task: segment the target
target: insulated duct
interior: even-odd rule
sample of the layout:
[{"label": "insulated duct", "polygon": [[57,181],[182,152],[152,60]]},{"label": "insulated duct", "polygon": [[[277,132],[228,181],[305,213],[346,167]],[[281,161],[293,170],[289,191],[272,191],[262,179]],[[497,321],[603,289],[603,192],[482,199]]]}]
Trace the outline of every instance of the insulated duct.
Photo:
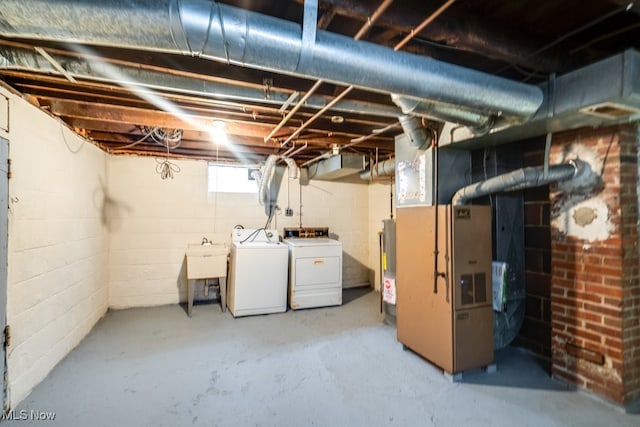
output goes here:
[{"label": "insulated duct", "polygon": [[299,168],[296,163],[294,159],[290,157],[284,158],[284,160],[287,165],[288,169],[288,175],[289,179],[297,179],[299,176]]},{"label": "insulated duct", "polygon": [[89,0],[83,1],[3,0],[0,12],[0,36],[48,40],[66,43],[83,43],[185,54],[250,67],[359,87],[382,92],[408,96],[452,107],[460,106],[487,116],[503,116],[522,121],[527,119],[537,111],[544,98],[540,88],[457,66],[324,31],[317,31],[315,41],[303,41],[301,24],[287,21],[207,0]]},{"label": "insulated duct", "polygon": [[283,158],[278,155],[269,155],[263,167],[258,171],[253,172],[252,177],[257,181],[258,187],[257,195],[259,204],[265,208],[265,213],[268,217],[273,214],[273,210],[276,206],[280,185],[284,172],[284,167],[275,166],[280,159],[284,160],[288,168],[289,179],[297,179],[299,176],[299,169],[295,161],[291,158]]},{"label": "insulated duct", "polygon": [[269,216],[270,210],[270,205],[272,201],[269,197],[270,193],[270,188],[273,182],[276,163],[279,158],[277,155],[269,155],[264,165],[261,169],[259,176],[258,187],[258,201],[261,206],[265,206],[265,211],[268,217]]},{"label": "insulated duct", "polygon": [[464,205],[470,200],[491,194],[508,191],[513,191],[536,187],[573,178],[583,169],[582,162],[573,160],[568,163],[564,164],[550,166],[545,177],[544,166],[522,168],[517,170],[493,177],[489,179],[466,186],[457,191],[453,196],[452,201],[452,205]]}]

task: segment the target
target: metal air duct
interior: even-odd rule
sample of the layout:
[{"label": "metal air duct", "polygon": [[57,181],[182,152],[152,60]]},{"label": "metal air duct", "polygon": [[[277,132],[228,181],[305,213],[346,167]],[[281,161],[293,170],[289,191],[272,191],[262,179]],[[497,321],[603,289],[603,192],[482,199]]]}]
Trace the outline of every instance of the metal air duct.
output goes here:
[{"label": "metal air duct", "polygon": [[377,163],[373,165],[367,170],[364,171],[359,174],[360,178],[364,180],[368,180],[380,177],[386,177],[395,175],[395,168],[396,162],[395,158],[391,158]]},{"label": "metal air duct", "polygon": [[[456,132],[452,141],[443,142],[456,144],[458,148],[469,148],[483,144],[495,145],[512,142],[550,133],[556,133],[583,127],[597,127],[636,121],[640,118],[640,52],[632,48],[621,53],[552,79],[547,83],[539,85],[543,92],[548,94],[539,110],[525,123],[519,126],[503,127],[497,122],[491,132],[484,135],[473,135],[462,132]],[[444,145],[441,139],[440,146]]]},{"label": "metal air duct", "polygon": [[491,128],[495,121],[495,117],[479,114],[459,108],[453,108],[419,100],[412,98],[395,94],[391,94],[392,101],[401,109],[404,114],[409,115],[450,122],[470,127],[473,134],[484,134]]},{"label": "metal air duct", "polygon": [[454,107],[459,106],[489,116],[504,116],[518,120],[526,120],[537,111],[544,99],[540,88],[381,46],[318,30],[314,41],[303,40],[300,24],[205,0],[92,0],[80,1],[66,0],[53,2],[46,0],[3,0],[0,12],[0,36],[102,45],[185,54],[250,67],[334,82],[387,93],[395,93]]},{"label": "metal air duct", "polygon": [[559,181],[570,179],[576,176],[582,169],[582,162],[573,160],[568,163],[564,164],[550,166],[545,177],[544,166],[522,168],[463,187],[455,193],[452,199],[452,205],[463,205],[472,199],[504,191],[513,191],[536,187]]},{"label": "metal air duct", "polygon": [[353,175],[362,171],[365,164],[365,156],[353,154],[338,154],[319,161],[314,165],[308,167],[310,179],[325,180],[334,180],[339,179]]},{"label": "metal air duct", "polygon": [[[137,66],[129,66],[93,58],[79,58],[49,52],[50,57],[63,66],[68,75],[82,79],[134,87],[140,90],[166,90],[217,99],[241,102],[254,102],[282,106],[291,95],[291,91],[284,91],[277,88],[271,88],[270,96],[266,97],[263,89],[244,86],[214,79],[206,80],[199,78],[169,74]],[[64,75],[34,50],[10,46],[0,46],[0,70],[28,71],[59,75]],[[363,101],[342,99],[332,106],[332,112],[370,114],[384,117],[397,117],[401,111],[395,106]],[[321,109],[331,101],[332,97],[321,95],[308,97],[304,104],[308,108]]]},{"label": "metal air duct", "polygon": [[422,125],[421,119],[413,116],[401,115],[398,119],[403,130],[408,139],[410,145],[418,149],[423,148],[431,144],[432,136]]}]

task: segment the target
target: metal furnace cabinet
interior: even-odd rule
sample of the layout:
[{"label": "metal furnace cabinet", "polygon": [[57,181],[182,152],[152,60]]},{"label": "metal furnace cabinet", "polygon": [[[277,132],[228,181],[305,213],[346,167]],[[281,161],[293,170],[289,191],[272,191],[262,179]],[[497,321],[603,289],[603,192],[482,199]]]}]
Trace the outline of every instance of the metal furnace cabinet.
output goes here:
[{"label": "metal furnace cabinet", "polygon": [[[492,364],[494,359],[493,346],[493,314],[491,294],[492,227],[490,206],[460,206],[440,205],[441,206],[405,207],[397,209],[397,337],[400,342],[429,361],[452,374]],[[441,275],[434,284],[436,266]],[[437,263],[434,255],[437,247]]]}]

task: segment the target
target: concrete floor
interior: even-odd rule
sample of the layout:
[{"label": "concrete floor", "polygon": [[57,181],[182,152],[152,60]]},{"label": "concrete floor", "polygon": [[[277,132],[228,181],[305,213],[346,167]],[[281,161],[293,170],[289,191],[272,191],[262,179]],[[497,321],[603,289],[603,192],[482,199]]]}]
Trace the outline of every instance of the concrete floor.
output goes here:
[{"label": "concrete floor", "polygon": [[640,416],[625,414],[619,409],[553,381],[527,353],[511,348],[496,353],[497,373],[489,374],[478,371],[466,375],[462,383],[451,383],[439,370],[411,352],[403,350],[395,337],[395,329],[384,324],[378,310],[378,294],[367,290],[346,290],[344,306],[234,319],[215,305],[195,306],[193,318],[188,318],[180,306],[171,306],[108,312],[86,339],[15,409],[56,412],[55,422],[9,421],[1,425],[120,426],[347,426],[428,426],[490,425],[501,426],[640,426]]}]

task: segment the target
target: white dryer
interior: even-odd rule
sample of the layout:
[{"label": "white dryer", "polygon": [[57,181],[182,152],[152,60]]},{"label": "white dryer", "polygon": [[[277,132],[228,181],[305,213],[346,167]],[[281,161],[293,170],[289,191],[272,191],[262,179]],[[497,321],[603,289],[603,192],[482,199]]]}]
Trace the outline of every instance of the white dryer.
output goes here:
[{"label": "white dryer", "polygon": [[305,308],[342,305],[342,242],[327,238],[288,238],[284,240],[289,247],[289,305],[293,310]]},{"label": "white dryer", "polygon": [[277,230],[253,229],[233,229],[232,236],[227,296],[227,305],[234,317],[282,312],[286,312],[287,304],[288,246],[279,241],[279,236]]}]

